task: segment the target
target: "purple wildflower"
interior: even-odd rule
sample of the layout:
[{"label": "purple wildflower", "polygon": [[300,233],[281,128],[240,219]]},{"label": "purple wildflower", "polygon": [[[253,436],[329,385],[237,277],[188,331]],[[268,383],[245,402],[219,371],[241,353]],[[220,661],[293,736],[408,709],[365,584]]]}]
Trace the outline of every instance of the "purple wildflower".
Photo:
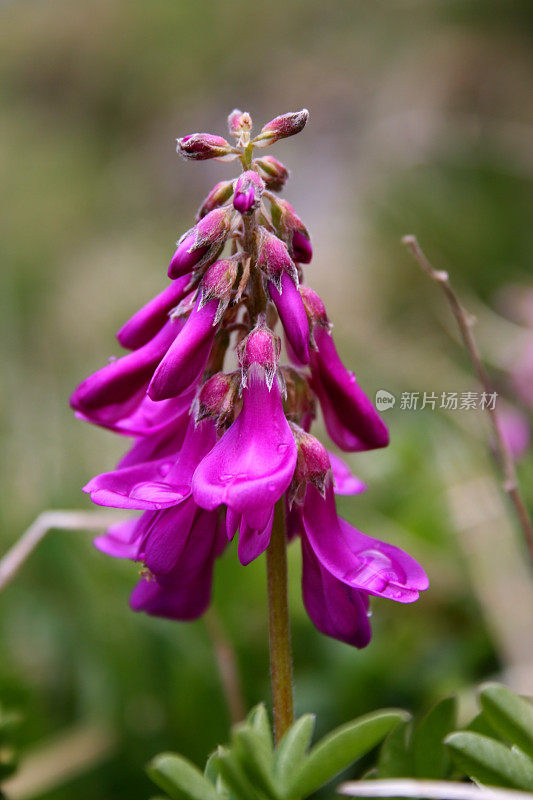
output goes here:
[{"label": "purple wildflower", "polygon": [[[282,188],[288,176],[286,168],[270,155],[253,159],[253,149],[293,135],[305,127],[307,111],[276,117],[252,140],[252,121],[248,113],[234,110],[227,121],[236,146],[212,134],[195,134],[178,139],[178,150],[188,159],[239,157],[244,170],[237,180],[218,183],[203,202],[195,225],[180,239],[168,270],[173,283],[134,314],[117,335],[120,344],[131,351],[89,377],[75,391],[70,402],[80,417],[133,439],[131,447],[115,469],[96,476],[84,488],[95,504],[143,512],[138,518],[114,525],[94,543],[105,554],[141,563],[141,578],[131,597],[132,609],[184,621],[198,617],[209,605],[214,564],[230,540],[236,538],[238,559],[246,566],[269,547],[276,503],[286,504],[288,540],[300,536],[303,556],[303,599],[310,617],[320,631],[361,648],[370,642],[369,599],[371,595],[412,603],[428,585],[423,569],[402,550],[361,533],[337,516],[334,494],[356,495],[366,488],[339,457],[329,453],[310,432],[319,402],[329,436],[341,450],[358,451],[386,446],[389,434],[372,404],[342,362],[335,347],[324,305],[316,293],[301,284],[301,266],[313,257],[309,233],[291,205],[271,193]],[[291,364],[280,364],[281,340],[274,327],[280,321]],[[231,342],[234,346],[238,369],[224,366]]]}]

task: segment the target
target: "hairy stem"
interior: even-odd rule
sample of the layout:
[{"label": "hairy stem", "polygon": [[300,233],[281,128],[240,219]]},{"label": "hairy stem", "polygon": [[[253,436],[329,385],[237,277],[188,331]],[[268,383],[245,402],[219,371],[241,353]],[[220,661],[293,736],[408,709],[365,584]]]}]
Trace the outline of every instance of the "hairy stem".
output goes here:
[{"label": "hairy stem", "polygon": [[274,521],[271,539],[266,555],[267,563],[267,581],[269,624],[270,665],[275,739],[277,745],[293,721],[293,705],[292,666],[288,601],[286,539],[284,502],[283,497],[275,506]]},{"label": "hairy stem", "polygon": [[[426,274],[441,287],[447,299],[458,325],[462,340],[467,351],[477,377],[487,395],[493,394],[493,389],[471,329],[473,319],[461,304],[450,283],[448,273],[434,268],[425,255],[414,235],[403,236],[402,242],[409,250]],[[528,549],[531,561],[533,562],[533,529],[527,508],[519,487],[514,460],[502,433],[496,404],[491,408],[489,403],[484,407],[490,419],[494,435],[496,448],[496,462],[503,475],[503,489],[508,495],[515,509]]]}]

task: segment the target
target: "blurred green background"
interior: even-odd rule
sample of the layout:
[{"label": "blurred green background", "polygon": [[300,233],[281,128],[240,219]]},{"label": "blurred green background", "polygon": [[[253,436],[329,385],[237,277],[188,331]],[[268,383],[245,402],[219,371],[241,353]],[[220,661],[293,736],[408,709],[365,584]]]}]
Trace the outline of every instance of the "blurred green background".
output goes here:
[{"label": "blurred green background", "polygon": [[[134,310],[162,288],[174,241],[190,226],[197,206],[215,181],[234,175],[234,164],[182,162],[175,155],[175,137],[199,130],[225,134],[225,118],[234,106],[250,111],[258,127],[282,112],[308,107],[311,118],[305,132],[271,150],[292,170],[285,193],[311,230],[316,255],[305,276],[327,303],[339,349],[371,396],[379,387],[395,393],[477,390],[443,299],[406,253],[399,238],[414,232],[438,267],[449,269],[462,296],[478,317],[478,338],[499,392],[514,404],[508,372],[531,333],[498,314],[502,287],[532,284],[531,176],[533,170],[531,70],[531,5],[504,0],[350,2],[209,0],[4,0],[0,4],[0,171],[2,184],[0,302],[1,393],[0,552],[8,548],[43,509],[91,508],[80,487],[95,473],[111,468],[126,443],[76,420],[68,407],[68,395],[79,381],[119,351],[113,333]],[[400,544],[424,563],[433,585],[413,607],[374,602],[374,642],[362,653],[324,638],[312,626],[301,605],[298,548],[290,553],[297,710],[318,712],[320,731],[381,705],[400,704],[418,711],[447,691],[465,691],[485,676],[502,675],[521,691],[533,691],[532,591],[519,535],[500,498],[483,420],[476,412],[402,411],[398,404],[383,414],[392,431],[389,450],[348,458],[355,472],[370,484],[366,496],[341,499],[342,513],[365,532]],[[142,765],[160,749],[176,749],[198,762],[227,735],[229,716],[206,623],[179,625],[132,614],[126,603],[138,569],[100,555],[85,532],[52,532],[0,598],[0,700],[25,715],[19,736],[23,751],[42,752],[53,774],[85,752],[89,763],[72,779],[18,791],[17,797],[146,799],[152,791]],[[231,547],[216,571],[215,608],[236,650],[247,706],[269,697],[263,562],[241,568]],[[533,504],[533,460],[526,455],[518,465],[526,497]]]}]

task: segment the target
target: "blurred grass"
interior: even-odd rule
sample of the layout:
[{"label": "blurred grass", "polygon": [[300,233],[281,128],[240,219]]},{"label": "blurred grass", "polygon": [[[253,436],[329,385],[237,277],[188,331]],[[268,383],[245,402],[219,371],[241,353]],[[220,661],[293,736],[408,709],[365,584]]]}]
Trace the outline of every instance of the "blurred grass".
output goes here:
[{"label": "blurred grass", "polygon": [[[451,270],[458,287],[488,302],[504,283],[530,281],[533,235],[530,220],[531,185],[530,6],[511,2],[362,2],[222,3],[24,0],[0,5],[0,168],[4,192],[0,220],[0,350],[3,368],[0,427],[0,544],[4,550],[43,508],[90,507],[80,488],[91,475],[114,464],[123,443],[72,418],[66,399],[77,382],[119,350],[112,337],[121,322],[162,285],[173,242],[190,225],[194,211],[213,182],[232,173],[226,165],[180,163],[174,153],[175,137],[197,129],[224,133],[224,117],[235,105],[249,109],[260,124],[282,111],[309,106],[312,119],[303,135],[280,145],[275,153],[293,170],[286,194],[309,225],[317,254],[306,275],[326,300],[341,351],[369,392],[473,388],[464,357],[442,325],[442,301],[401,249],[399,236],[414,231],[437,265]],[[211,647],[203,623],[177,625],[132,614],[126,604],[137,570],[96,553],[85,533],[52,533],[3,596],[0,608],[0,696],[24,711],[23,745],[36,742],[80,719],[107,719],[118,732],[118,749],[96,770],[45,796],[51,800],[149,796],[141,765],[159,749],[177,749],[201,763],[207,751],[226,737],[228,719]],[[476,437],[437,413],[388,411],[393,443],[387,451],[352,457],[352,466],[371,485],[367,496],[340,501],[342,512],[361,529],[411,550],[429,569],[433,589],[414,607],[375,602],[372,646],[360,653],[320,636],[307,620],[299,594],[299,553],[290,550],[297,709],[319,711],[321,730],[380,705],[403,704],[416,709],[505,667],[470,582],[468,566],[449,517],[438,456],[457,440],[471,446],[481,472],[492,468]],[[269,697],[263,563],[240,568],[231,550],[216,569],[215,601],[237,651],[248,705]],[[531,458],[521,466],[527,497],[533,502]]]}]

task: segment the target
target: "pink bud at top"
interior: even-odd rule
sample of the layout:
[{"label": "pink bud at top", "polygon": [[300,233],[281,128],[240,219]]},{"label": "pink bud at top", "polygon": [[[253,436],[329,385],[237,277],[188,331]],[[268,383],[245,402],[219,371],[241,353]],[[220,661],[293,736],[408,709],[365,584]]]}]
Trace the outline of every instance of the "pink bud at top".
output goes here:
[{"label": "pink bud at top", "polygon": [[206,133],[196,133],[177,139],[177,152],[185,158],[193,160],[204,160],[214,158],[220,158],[231,154],[231,145],[222,137]]},{"label": "pink bud at top", "polygon": [[324,304],[316,292],[307,286],[300,286],[300,292],[308,318],[310,323],[311,329],[317,324],[325,328],[329,329],[330,325]]},{"label": "pink bud at top", "polygon": [[168,274],[169,278],[176,278],[189,272],[193,269],[211,263],[217,256],[230,230],[232,207],[220,207],[210,212],[179,240],[178,246],[169,265]]},{"label": "pink bud at top", "polygon": [[308,231],[290,203],[284,199],[278,198],[272,202],[271,209],[273,222],[281,237],[287,244],[292,255],[295,261],[302,263],[309,263],[312,258],[312,248]]},{"label": "pink bud at top", "polygon": [[286,245],[275,235],[269,232],[264,228],[260,228],[260,232],[257,264],[263,272],[269,281],[272,281],[278,290],[278,292],[282,292],[281,279],[283,274],[288,273],[296,285],[298,282],[298,276],[296,268],[290,256]]},{"label": "pink bud at top", "polygon": [[305,127],[309,116],[308,109],[303,109],[297,112],[289,112],[275,118],[265,125],[258,136],[254,139],[254,143],[259,147],[263,147],[273,143],[280,139],[289,137],[298,133]]},{"label": "pink bud at top", "polygon": [[227,427],[233,420],[235,414],[238,389],[237,373],[227,374],[220,372],[214,375],[202,386],[198,398],[197,410],[195,419],[197,423],[206,418],[213,418],[217,420],[217,429]]},{"label": "pink bud at top", "polygon": [[257,166],[267,188],[273,191],[278,191],[282,189],[289,176],[289,170],[278,160],[271,155],[267,155],[255,161],[256,166]]},{"label": "pink bud at top", "polygon": [[213,210],[228,201],[233,192],[233,181],[222,181],[217,183],[205,198],[197,214],[197,220],[200,220]]},{"label": "pink bud at top", "polygon": [[254,364],[258,364],[265,371],[268,388],[271,389],[277,368],[281,349],[281,340],[269,328],[260,323],[239,345],[238,356],[242,374],[242,384],[246,387],[248,371]]},{"label": "pink bud at top", "polygon": [[264,184],[257,172],[250,170],[241,174],[236,182],[233,203],[234,207],[242,214],[249,213],[255,209],[259,203],[264,189]]},{"label": "pink bud at top", "polygon": [[228,126],[230,133],[239,138],[243,132],[250,132],[252,125],[252,120],[248,112],[243,112],[238,109],[234,109],[228,117]]}]

